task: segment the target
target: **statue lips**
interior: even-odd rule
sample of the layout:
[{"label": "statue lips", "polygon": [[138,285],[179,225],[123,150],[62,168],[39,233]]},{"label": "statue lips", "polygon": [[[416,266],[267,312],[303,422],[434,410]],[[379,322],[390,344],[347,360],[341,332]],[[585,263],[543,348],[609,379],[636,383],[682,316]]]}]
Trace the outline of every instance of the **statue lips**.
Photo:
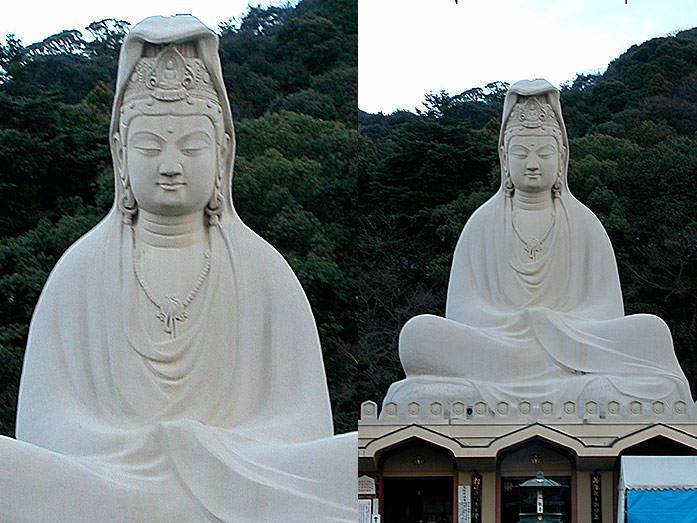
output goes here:
[{"label": "statue lips", "polygon": [[165,191],[175,191],[182,187],[187,186],[186,182],[180,181],[163,181],[155,183]]}]

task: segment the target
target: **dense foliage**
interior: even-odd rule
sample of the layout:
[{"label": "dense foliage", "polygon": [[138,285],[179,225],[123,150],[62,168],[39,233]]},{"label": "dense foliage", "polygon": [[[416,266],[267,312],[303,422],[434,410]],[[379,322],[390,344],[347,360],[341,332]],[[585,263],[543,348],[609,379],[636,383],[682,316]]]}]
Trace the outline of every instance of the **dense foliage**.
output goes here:
[{"label": "dense foliage", "polygon": [[[390,383],[400,378],[397,342],[400,328],[409,317],[421,313],[443,314],[451,257],[458,236],[469,215],[497,189],[499,176],[496,142],[506,84],[497,82],[453,96],[443,92],[426,96],[423,110],[417,113],[357,114],[357,3],[334,0],[304,0],[295,7],[252,8],[243,19],[220,24],[222,65],[235,117],[238,147],[234,183],[236,207],[245,221],[280,250],[294,268],[312,304],[320,332],[337,430],[354,429],[360,400],[382,398]],[[697,178],[697,29],[631,47],[601,75],[579,76],[562,88],[562,104],[571,141],[570,184],[573,193],[599,216],[615,245],[627,312],[652,312],[666,319],[673,333],[678,357],[695,391],[697,384],[697,212],[691,185]],[[26,47],[10,35],[0,47],[0,318],[0,433],[12,434],[19,376],[30,316],[50,270],[65,249],[105,214],[114,200],[107,130],[119,46],[128,25],[123,21],[106,20],[89,25],[89,42],[78,31],[68,31]]]},{"label": "dense foliage", "polygon": [[[574,194],[597,214],[607,231],[615,248],[627,313],[648,312],[664,318],[672,331],[677,356],[695,392],[697,388],[697,208],[694,185],[697,181],[697,28],[664,38],[657,38],[633,47],[611,63],[603,75],[582,75],[562,87],[562,108],[570,138],[569,186]],[[359,113],[359,131],[374,142],[379,162],[367,173],[361,200],[362,231],[359,237],[360,305],[356,313],[359,335],[354,353],[360,369],[357,380],[364,393],[363,399],[381,400],[390,384],[403,376],[397,353],[398,332],[407,319],[417,313],[443,314],[449,270],[455,243],[469,215],[498,189],[500,176],[496,146],[502,102],[507,86],[497,82],[453,96],[443,92],[428,95],[420,114],[397,112],[390,115]]]},{"label": "dense foliage", "polygon": [[[303,0],[295,7],[251,8],[242,19],[222,23],[219,28],[222,66],[235,117],[238,148],[234,183],[235,201],[242,218],[283,253],[296,271],[311,301],[321,335],[337,430],[355,429],[355,405],[346,405],[341,390],[348,350],[344,339],[352,339],[354,293],[347,282],[355,280],[351,261],[357,205],[357,164],[360,149],[368,142],[357,134],[357,3],[334,0]],[[101,219],[113,204],[113,179],[108,141],[108,126],[120,44],[129,26],[124,21],[104,20],[89,25],[89,40],[79,31],[65,31],[28,47],[10,35],[0,47],[0,324],[0,434],[13,435],[19,377],[30,318],[48,274],[66,248]]]}]

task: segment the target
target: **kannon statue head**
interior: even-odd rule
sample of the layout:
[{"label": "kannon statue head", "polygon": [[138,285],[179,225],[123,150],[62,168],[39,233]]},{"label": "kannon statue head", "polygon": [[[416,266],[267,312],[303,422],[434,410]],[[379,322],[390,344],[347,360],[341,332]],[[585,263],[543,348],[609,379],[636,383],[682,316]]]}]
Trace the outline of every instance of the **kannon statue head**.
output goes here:
[{"label": "kannon statue head", "polygon": [[118,74],[129,74],[118,90],[112,121],[112,149],[117,180],[117,204],[125,223],[132,223],[139,209],[157,215],[176,216],[205,211],[209,224],[218,224],[225,201],[225,178],[231,167],[232,143],[231,122],[225,93],[218,90],[206,63],[199,56],[196,40],[179,43],[140,43],[140,55],[130,72],[120,70]]},{"label": "kannon statue head", "polygon": [[[545,80],[520,81],[510,88],[505,101],[503,119],[499,141],[503,188],[507,196],[512,196],[516,189],[533,193],[551,191],[552,197],[559,197],[566,184],[566,169],[568,158],[568,150],[566,134],[559,107],[559,92]],[[527,96],[519,91],[533,91]],[[533,94],[534,90],[543,91],[538,94]]]}]

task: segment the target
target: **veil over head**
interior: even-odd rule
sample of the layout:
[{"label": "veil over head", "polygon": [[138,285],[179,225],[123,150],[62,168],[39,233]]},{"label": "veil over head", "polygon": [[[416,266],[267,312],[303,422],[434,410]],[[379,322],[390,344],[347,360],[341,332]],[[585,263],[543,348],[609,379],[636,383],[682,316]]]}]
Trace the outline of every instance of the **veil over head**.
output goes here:
[{"label": "veil over head", "polygon": [[[232,198],[232,175],[235,152],[235,132],[229,100],[223,79],[221,64],[218,52],[218,36],[195,17],[190,15],[177,15],[172,17],[153,16],[145,19],[132,28],[125,38],[120,51],[115,94],[113,103],[109,133],[111,138],[119,131],[120,115],[125,90],[136,65],[141,58],[146,44],[160,45],[193,42],[196,47],[196,54],[204,63],[213,83],[223,115],[225,132],[229,135],[231,142],[229,154],[227,155],[223,178],[223,203],[225,212],[235,214]],[[115,172],[116,180],[116,203],[123,195],[123,186]],[[117,162],[115,142],[111,140],[112,158],[115,166]]]},{"label": "veil over head", "polygon": [[[511,86],[505,96],[498,144],[500,159],[503,166],[503,148],[505,144],[505,131],[508,125],[514,107],[523,99],[533,97],[545,100],[551,107],[561,131],[561,144],[564,149],[562,156],[561,174],[562,184],[562,192],[569,194],[567,176],[568,172],[569,148],[568,137],[561,110],[560,93],[554,86],[544,79],[537,79],[533,80],[520,80]],[[501,187],[503,187],[505,174],[502,168],[501,173]]]}]

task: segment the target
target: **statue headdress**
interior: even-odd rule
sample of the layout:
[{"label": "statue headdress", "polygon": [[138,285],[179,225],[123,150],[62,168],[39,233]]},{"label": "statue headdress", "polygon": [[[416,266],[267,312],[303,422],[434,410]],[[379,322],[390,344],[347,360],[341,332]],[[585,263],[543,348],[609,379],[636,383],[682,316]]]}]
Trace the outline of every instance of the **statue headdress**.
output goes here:
[{"label": "statue headdress", "polygon": [[155,57],[143,56],[137,63],[126,85],[123,98],[125,103],[135,100],[151,98],[162,101],[175,101],[194,97],[206,99],[219,103],[218,96],[212,83],[210,74],[202,60],[193,56],[187,56],[182,53],[191,54],[196,51],[189,45],[179,45],[171,44],[161,48]]},{"label": "statue headdress", "polygon": [[[559,143],[562,154],[559,179],[552,191],[558,196],[562,190],[568,191],[567,179],[568,159],[568,139],[561,111],[560,94],[558,90],[546,80],[542,79],[535,80],[522,80],[512,85],[505,97],[499,141],[499,151],[502,167],[504,163],[504,148],[511,136],[521,133],[550,134],[556,137]],[[502,187],[507,194],[512,194],[513,188],[506,172],[502,168],[501,179]]]},{"label": "statue headdress", "polygon": [[[114,136],[129,119],[129,109],[137,108],[146,110],[155,101],[194,104],[204,104],[204,108],[217,114],[215,125],[230,138],[230,151],[216,178],[216,191],[206,210],[211,224],[217,223],[224,209],[234,213],[231,195],[231,179],[234,156],[235,140],[231,111],[223,80],[218,50],[218,36],[192,15],[178,15],[171,17],[150,17],[137,24],[126,36],[120,54],[115,96],[110,127],[110,136]],[[136,212],[136,203],[131,192],[129,181],[123,172],[116,178],[116,202],[127,223]],[[112,142],[112,155],[117,165],[117,146]]]}]

